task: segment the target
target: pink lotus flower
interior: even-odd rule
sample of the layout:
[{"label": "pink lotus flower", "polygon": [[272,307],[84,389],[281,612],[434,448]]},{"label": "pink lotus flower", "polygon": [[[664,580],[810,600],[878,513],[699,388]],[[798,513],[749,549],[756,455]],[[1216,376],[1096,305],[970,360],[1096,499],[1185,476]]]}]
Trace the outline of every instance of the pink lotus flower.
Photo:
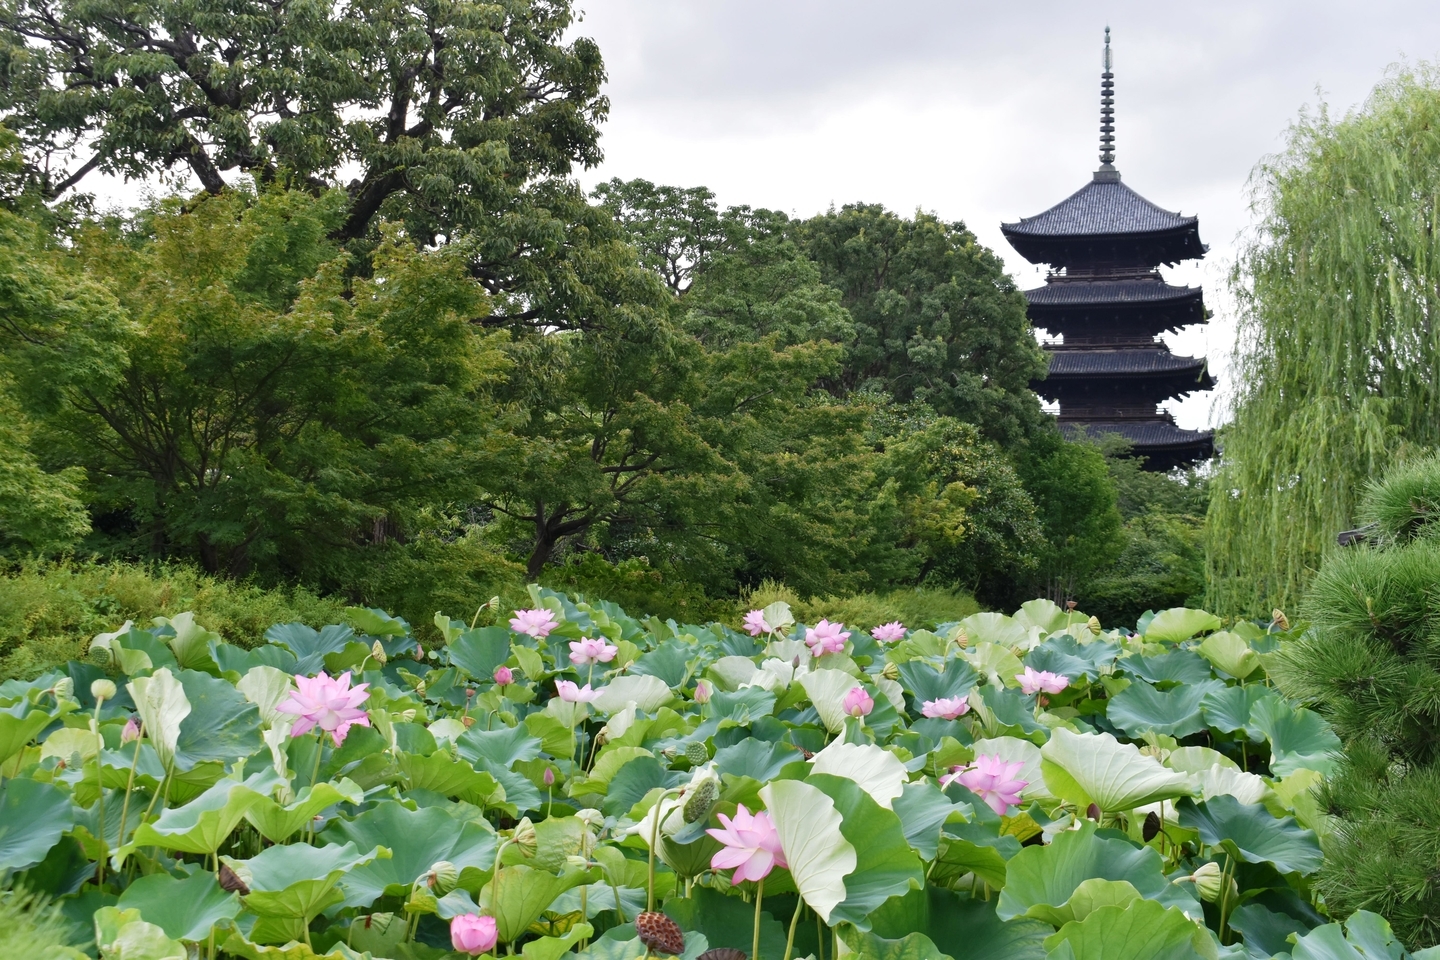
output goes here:
[{"label": "pink lotus flower", "polygon": [[770,633],[774,629],[764,619],[763,610],[750,610],[745,616],[742,627],[749,632],[751,636],[758,636],[763,633]]},{"label": "pink lotus flower", "polygon": [[954,720],[968,712],[970,708],[966,697],[954,697],[952,698],[942,698],[924,702],[922,706],[922,713],[924,717]]},{"label": "pink lotus flower", "polygon": [[694,697],[695,702],[702,705],[707,703],[711,700],[713,693],[713,689],[709,681],[703,679],[697,682]]},{"label": "pink lotus flower", "polygon": [[541,608],[516,611],[509,623],[510,628],[517,633],[525,634],[538,639],[543,639],[559,625],[554,613],[548,609]]},{"label": "pink lotus flower", "polygon": [[842,702],[842,709],[849,716],[858,718],[869,715],[874,707],[874,699],[867,693],[863,687],[854,687],[846,694]]},{"label": "pink lotus flower", "polygon": [[543,783],[548,787],[552,787],[555,782],[555,773],[552,767],[547,766],[542,776]]},{"label": "pink lotus flower", "polygon": [[1016,675],[1023,693],[1029,695],[1043,692],[1049,694],[1056,694],[1065,690],[1070,684],[1069,678],[1046,671],[1037,671],[1032,667],[1027,666],[1022,674]]},{"label": "pink lotus flower", "polygon": [[578,641],[573,641],[569,643],[571,662],[577,665],[592,665],[596,663],[604,663],[613,660],[618,652],[618,646],[605,643],[603,639],[583,638]]},{"label": "pink lotus flower", "polygon": [[735,868],[731,883],[745,880],[758,881],[767,876],[775,866],[788,867],[776,828],[766,812],[761,811],[752,815],[744,805],[740,804],[733,819],[722,813],[717,815],[725,829],[710,829],[706,832],[725,846],[712,856],[711,867],[715,870]]},{"label": "pink lotus flower", "polygon": [[301,736],[317,726],[331,735],[336,747],[342,745],[352,725],[370,726],[370,718],[361,706],[369,696],[367,682],[351,688],[351,674],[348,670],[338,678],[331,678],[322,670],[315,678],[296,676],[297,691],[291,693],[288,699],[275,708],[278,712],[290,714],[298,717],[291,729],[291,736]]},{"label": "pink lotus flower", "polygon": [[557,692],[561,700],[574,703],[591,703],[600,696],[600,691],[592,689],[589,683],[580,688],[574,681],[558,680],[556,684]]},{"label": "pink lotus flower", "polygon": [[511,685],[514,681],[513,673],[511,669],[503,665],[496,668],[494,672],[494,680],[497,685],[504,686]]},{"label": "pink lotus flower", "polygon": [[903,623],[897,621],[878,626],[871,630],[871,637],[880,642],[891,642],[903,639],[906,633],[906,628]]},{"label": "pink lotus flower", "polygon": [[995,755],[979,755],[969,766],[952,768],[952,773],[941,780],[942,788],[956,781],[977,795],[998,814],[1003,815],[1011,805],[1017,805],[1020,800],[1019,794],[1028,785],[1028,781],[1014,779],[1024,765],[1022,761],[1008,762]]},{"label": "pink lotus flower", "polygon": [[133,742],[139,739],[140,735],[140,725],[135,717],[131,716],[124,725],[121,735],[121,744]]},{"label": "pink lotus flower", "polygon": [[453,948],[460,952],[475,956],[488,952],[494,949],[498,942],[498,931],[496,918],[471,913],[457,916],[452,919],[450,927]]},{"label": "pink lotus flower", "polygon": [[817,657],[827,653],[838,653],[843,651],[850,634],[844,627],[844,623],[832,623],[822,618],[814,627],[807,629],[805,642],[810,648],[813,656]]}]

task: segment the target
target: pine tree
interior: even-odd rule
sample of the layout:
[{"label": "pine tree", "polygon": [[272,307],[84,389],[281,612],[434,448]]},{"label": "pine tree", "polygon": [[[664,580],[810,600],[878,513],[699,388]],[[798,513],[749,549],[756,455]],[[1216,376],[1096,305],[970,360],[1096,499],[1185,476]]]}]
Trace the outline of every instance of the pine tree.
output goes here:
[{"label": "pine tree", "polygon": [[1318,882],[1331,913],[1340,916],[1362,908],[1381,913],[1414,949],[1440,941],[1440,736],[1440,518],[1440,455],[1393,467],[1361,500],[1359,518],[1371,526],[1369,542],[1336,552],[1320,567],[1302,608],[1314,626],[1303,638],[1277,652],[1272,675],[1287,694],[1312,702],[1329,720],[1346,747],[1336,774],[1322,789],[1322,801],[1339,822],[1327,839],[1326,862]]}]

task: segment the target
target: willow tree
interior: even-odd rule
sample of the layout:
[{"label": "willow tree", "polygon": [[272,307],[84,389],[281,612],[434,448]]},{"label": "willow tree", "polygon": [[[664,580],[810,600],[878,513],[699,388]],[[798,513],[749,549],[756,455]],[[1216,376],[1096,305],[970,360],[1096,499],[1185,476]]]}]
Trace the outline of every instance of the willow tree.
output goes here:
[{"label": "willow tree", "polygon": [[1258,227],[1237,261],[1231,282],[1241,306],[1232,423],[1223,433],[1223,451],[1209,509],[1209,571],[1212,604],[1224,609],[1253,611],[1294,604],[1338,532],[1351,525],[1355,503],[1367,480],[1412,450],[1440,445],[1440,225],[1440,66],[1392,74],[1360,108],[1335,121],[1326,110],[1303,114],[1289,131],[1287,149],[1260,165],[1254,178]]}]

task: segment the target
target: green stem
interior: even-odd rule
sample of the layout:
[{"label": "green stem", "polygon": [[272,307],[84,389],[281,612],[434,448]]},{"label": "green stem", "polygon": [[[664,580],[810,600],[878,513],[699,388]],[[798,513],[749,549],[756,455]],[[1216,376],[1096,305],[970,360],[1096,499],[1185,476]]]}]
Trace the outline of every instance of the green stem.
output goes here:
[{"label": "green stem", "polygon": [[98,829],[101,854],[98,859],[96,879],[97,887],[103,886],[105,862],[108,854],[108,847],[106,842],[103,761],[104,740],[99,727],[99,718],[104,699],[97,697],[94,720],[97,743],[96,761],[98,794]]},{"label": "green stem", "polygon": [[803,897],[797,897],[797,903],[788,932],[784,960],[790,960],[795,932],[804,903]]},{"label": "green stem", "polygon": [[758,882],[756,895],[751,960],[759,960],[761,909],[763,898],[764,876]]},{"label": "green stem", "polygon": [[817,935],[817,960],[825,960],[824,942],[825,943],[823,923],[821,917],[817,911],[815,916]]},{"label": "green stem", "polygon": [[117,836],[117,843],[123,847],[125,840],[124,836],[128,820],[128,809],[136,775],[138,763],[138,757],[144,733],[144,726],[142,722],[136,739],[136,743],[128,778]]},{"label": "green stem", "polygon": [[1227,854],[1227,864],[1225,869],[1222,873],[1222,882],[1218,938],[1224,946],[1230,907],[1230,890],[1235,864],[1234,859]]},{"label": "green stem", "polygon": [[[317,736],[317,751],[309,784],[312,793],[317,780],[323,754],[323,744],[324,732],[320,731]],[[312,815],[307,828],[306,844],[313,844],[315,836],[314,819]]]}]

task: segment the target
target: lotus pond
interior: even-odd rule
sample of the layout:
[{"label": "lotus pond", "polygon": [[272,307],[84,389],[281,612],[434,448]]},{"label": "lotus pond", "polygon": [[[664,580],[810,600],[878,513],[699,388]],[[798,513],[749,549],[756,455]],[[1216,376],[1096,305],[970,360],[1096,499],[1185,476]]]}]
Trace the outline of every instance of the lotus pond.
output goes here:
[{"label": "lotus pond", "polygon": [[1329,825],[1313,794],[1340,744],[1319,715],[1284,699],[1266,680],[1264,657],[1296,634],[1286,623],[1223,625],[1206,612],[1173,608],[1118,630],[1043,600],[923,631],[900,625],[797,624],[783,603],[749,614],[740,628],[634,619],[616,607],[532,588],[533,609],[500,614],[492,627],[435,617],[444,644],[421,646],[405,621],[356,607],[344,626],[275,625],[253,649],[228,643],[187,614],[97,637],[85,662],[0,689],[0,867],[5,886],[50,896],[72,925],[74,955],[120,960],[226,956],[250,958],[430,958],[517,954],[531,960],[632,960],[649,955],[726,960],[814,957],[1101,960],[1159,957],[1403,958],[1406,954],[1378,916],[1330,917],[1309,887]]}]

